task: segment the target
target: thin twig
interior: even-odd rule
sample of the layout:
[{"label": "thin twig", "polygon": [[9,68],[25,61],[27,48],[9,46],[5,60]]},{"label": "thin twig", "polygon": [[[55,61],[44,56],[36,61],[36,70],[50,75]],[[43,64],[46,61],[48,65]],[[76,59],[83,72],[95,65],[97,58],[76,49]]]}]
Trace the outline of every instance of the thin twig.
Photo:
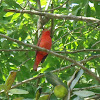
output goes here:
[{"label": "thin twig", "polygon": [[75,91],[78,90],[85,90],[89,89],[98,88],[100,87],[100,85],[96,85],[96,86],[85,87],[81,88],[76,88],[72,89]]},{"label": "thin twig", "polygon": [[34,9],[30,3],[30,1],[28,0],[27,1],[28,6],[29,4],[30,10],[33,9]]},{"label": "thin twig", "polygon": [[[54,32],[53,31],[54,23],[54,19],[51,19],[51,37],[53,37]],[[53,10],[53,4],[52,2],[51,7]],[[54,13],[54,11],[51,11],[51,13]]]},{"label": "thin twig", "polygon": [[100,41],[98,41],[92,45],[91,48],[92,48],[99,43],[100,43]]},{"label": "thin twig", "polygon": [[[78,50],[66,51],[67,55],[69,52],[70,54],[73,53],[86,52],[90,52],[91,51],[96,52],[100,52],[100,49],[80,49],[82,50]],[[65,51],[54,51],[57,53],[65,53]]]},{"label": "thin twig", "polygon": [[47,10],[50,4],[51,0],[48,0],[47,3],[46,7],[45,8],[45,12]]},{"label": "thin twig", "polygon": [[29,58],[23,62],[18,66],[16,67],[19,68],[20,67],[32,58],[34,58],[32,57],[30,58]]}]

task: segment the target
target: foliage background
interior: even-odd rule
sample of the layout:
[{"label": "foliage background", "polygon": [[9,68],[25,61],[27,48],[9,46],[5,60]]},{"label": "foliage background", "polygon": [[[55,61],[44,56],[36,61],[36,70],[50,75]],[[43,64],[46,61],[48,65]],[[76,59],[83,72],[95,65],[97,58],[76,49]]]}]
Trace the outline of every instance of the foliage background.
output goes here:
[{"label": "foliage background", "polygon": [[[67,81],[70,80],[71,76],[74,74],[75,70],[80,67],[76,66],[62,71],[58,68],[61,68],[69,65],[73,63],[70,62],[50,54],[49,55],[43,64],[39,64],[41,65],[38,67],[42,69],[37,72],[33,71],[33,66],[35,58],[35,49],[27,46],[18,44],[18,43],[7,40],[7,39],[0,36],[0,84],[1,84],[5,83],[6,79],[7,78],[10,71],[14,70],[18,70],[16,78],[14,84],[18,84],[17,83],[30,78],[38,76],[40,73],[49,72],[58,69],[59,71],[55,73],[67,86]],[[53,28],[52,48],[51,50],[58,53],[68,57],[76,61],[80,61],[88,58],[95,55],[96,56],[100,54],[100,27],[98,23],[94,21],[90,21],[90,22],[86,20],[85,19],[76,21],[77,20],[67,20],[63,19],[53,18],[53,22],[54,24],[52,28]],[[37,29],[37,24],[39,17],[38,15],[32,14],[23,13],[7,12],[3,10],[5,9],[26,10],[31,10],[35,9],[39,10],[38,4],[36,0],[0,0],[0,33],[23,42],[26,43],[32,44],[36,44],[38,38],[40,34],[38,34]],[[98,0],[70,0],[61,7],[58,8],[53,11],[54,14],[71,15],[88,17],[92,17],[98,19],[100,19],[100,1]],[[85,73],[80,77],[80,79],[78,82],[75,86],[75,88],[78,88],[94,86],[96,85],[99,88],[92,88],[89,90],[96,93],[100,93],[100,87],[98,81],[92,77],[92,76]],[[35,98],[35,92],[37,88],[37,80],[32,80],[27,83],[22,84],[16,88],[26,89],[25,90],[29,91],[29,94],[25,95],[13,95],[9,98],[14,98],[22,96],[22,97],[31,99]],[[84,66],[95,73],[99,78],[100,74],[100,56],[97,58],[95,58],[85,63]],[[43,92],[49,92],[53,91],[53,86],[49,83],[46,81],[45,77],[42,77],[38,85],[42,86],[43,88]],[[67,0],[50,0],[49,7],[48,5],[48,10],[51,9],[51,4],[52,2],[54,8],[55,8],[63,4]],[[49,1],[47,0],[41,0],[41,8],[45,11],[46,6]],[[47,28],[51,26],[51,20],[50,20],[46,23],[45,23],[44,27]],[[81,98],[76,95],[74,95],[69,99],[74,100],[79,100],[76,98]],[[55,100],[57,99],[54,94],[51,96],[51,100]],[[4,94],[0,94],[0,96],[6,97],[4,95]],[[88,50],[86,49],[90,49],[88,51],[84,51],[83,49]],[[78,51],[76,50],[80,50],[80,52]],[[50,10],[49,12],[46,13],[50,13]],[[42,29],[39,30],[42,31]],[[81,99],[83,99],[82,96]]]}]

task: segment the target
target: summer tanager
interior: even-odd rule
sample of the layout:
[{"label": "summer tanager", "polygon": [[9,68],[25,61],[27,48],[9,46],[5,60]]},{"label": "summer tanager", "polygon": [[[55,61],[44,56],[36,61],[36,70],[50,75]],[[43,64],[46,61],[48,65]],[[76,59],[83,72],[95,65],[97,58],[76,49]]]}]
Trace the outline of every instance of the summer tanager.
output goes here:
[{"label": "summer tanager", "polygon": [[[37,44],[37,46],[50,50],[51,49],[52,41],[50,35],[50,30],[44,29],[42,32],[41,36]],[[43,62],[47,56],[49,54],[43,51],[38,51],[37,49],[36,54],[36,56],[34,65],[33,66],[33,70],[37,71],[38,65],[41,63],[39,62]]]}]

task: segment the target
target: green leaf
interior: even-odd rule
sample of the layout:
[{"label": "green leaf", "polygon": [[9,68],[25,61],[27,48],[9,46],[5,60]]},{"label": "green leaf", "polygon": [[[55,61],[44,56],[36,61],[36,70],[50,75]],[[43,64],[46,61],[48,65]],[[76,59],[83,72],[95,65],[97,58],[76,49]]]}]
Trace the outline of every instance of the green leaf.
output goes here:
[{"label": "green leaf", "polygon": [[23,0],[18,0],[16,1],[20,4],[23,3]]},{"label": "green leaf", "polygon": [[38,87],[36,91],[36,100],[38,100],[40,96],[42,91],[42,87]]},{"label": "green leaf", "polygon": [[82,68],[77,74],[75,77],[75,78],[72,82],[70,86],[71,90],[73,89],[76,84],[77,83],[84,72]]},{"label": "green leaf", "polygon": [[1,45],[3,49],[8,49],[9,47],[8,41],[6,40],[1,39],[3,40],[3,41]]},{"label": "green leaf", "polygon": [[13,12],[7,12],[4,16],[4,17],[8,17],[13,15],[15,13]]},{"label": "green leaf", "polygon": [[91,91],[87,91],[83,90],[84,91],[79,90],[79,91],[72,92],[75,94],[81,97],[88,97],[94,95],[95,95],[95,93]]},{"label": "green leaf", "polygon": [[46,72],[48,73],[45,73],[46,78],[49,83],[55,86],[58,85],[62,85],[66,87],[66,85],[61,81],[63,80],[61,80],[55,75],[50,72]]},{"label": "green leaf", "polygon": [[23,14],[23,16],[27,19],[29,19],[31,17],[27,14]]},{"label": "green leaf", "polygon": [[14,14],[10,22],[12,23],[12,22],[17,20],[19,18],[20,14],[21,13],[17,13],[15,14]]},{"label": "green leaf", "polygon": [[9,92],[13,94],[28,94],[29,92],[25,90],[21,89],[10,89]]},{"label": "green leaf", "polygon": [[5,0],[6,4],[7,4],[11,7],[20,8],[22,8],[20,5],[13,0]]},{"label": "green leaf", "polygon": [[89,5],[87,5],[86,10],[86,16],[89,17],[91,16],[91,9]]},{"label": "green leaf", "polygon": [[41,0],[41,6],[42,6],[46,5],[47,1],[45,0]]},{"label": "green leaf", "polygon": [[81,14],[81,7],[79,7],[76,12],[76,16],[80,16]]},{"label": "green leaf", "polygon": [[96,12],[96,16],[97,14],[100,18],[100,3],[99,5],[100,2],[98,1],[94,1],[94,5]]},{"label": "green leaf", "polygon": [[7,85],[7,89],[8,91],[11,87],[15,79],[16,75],[17,72],[13,71],[12,70],[9,74],[9,75],[6,81],[5,82],[6,87]]},{"label": "green leaf", "polygon": [[83,8],[88,2],[88,0],[70,0],[69,3],[76,4],[81,4]]}]

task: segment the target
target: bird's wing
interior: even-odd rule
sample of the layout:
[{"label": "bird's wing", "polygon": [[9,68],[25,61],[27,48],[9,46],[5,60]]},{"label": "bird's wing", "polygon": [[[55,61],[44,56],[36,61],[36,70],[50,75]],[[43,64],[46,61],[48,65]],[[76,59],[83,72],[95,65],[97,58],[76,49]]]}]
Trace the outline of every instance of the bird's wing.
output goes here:
[{"label": "bird's wing", "polygon": [[41,62],[42,64],[44,62],[48,54],[45,56],[44,56]]},{"label": "bird's wing", "polygon": [[[38,41],[37,46],[40,46],[41,40],[41,36]],[[38,52],[37,50],[35,56],[35,58]]]}]

